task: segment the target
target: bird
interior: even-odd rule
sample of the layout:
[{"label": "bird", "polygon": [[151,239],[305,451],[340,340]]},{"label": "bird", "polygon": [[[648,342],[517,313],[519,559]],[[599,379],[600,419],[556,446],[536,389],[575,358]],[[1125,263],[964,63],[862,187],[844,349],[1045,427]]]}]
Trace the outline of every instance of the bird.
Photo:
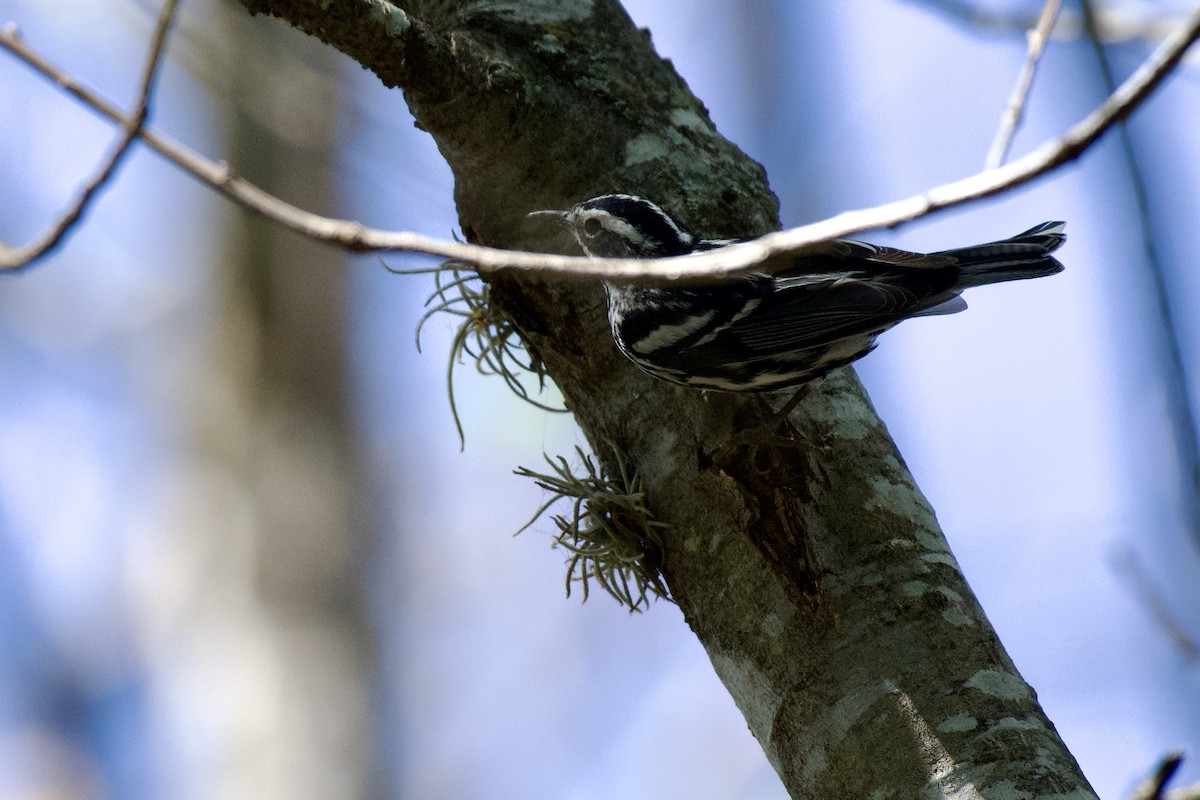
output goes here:
[{"label": "bird", "polygon": [[[847,239],[833,239],[817,251],[771,261],[762,269],[704,283],[653,286],[605,280],[609,324],[617,347],[637,367],[656,378],[697,389],[731,392],[772,392],[800,389],[788,409],[832,370],[855,361],[875,349],[879,335],[909,318],[954,313],[967,308],[960,292],[975,286],[1054,275],[1064,268],[1052,254],[1065,242],[1064,222],[1052,220],[1000,241],[924,254]],[[585,255],[600,258],[660,258],[712,250],[746,239],[704,239],[694,236],[654,202],[631,194],[604,194],[579,203],[566,210],[535,211],[529,216],[553,219],[570,230]]]}]

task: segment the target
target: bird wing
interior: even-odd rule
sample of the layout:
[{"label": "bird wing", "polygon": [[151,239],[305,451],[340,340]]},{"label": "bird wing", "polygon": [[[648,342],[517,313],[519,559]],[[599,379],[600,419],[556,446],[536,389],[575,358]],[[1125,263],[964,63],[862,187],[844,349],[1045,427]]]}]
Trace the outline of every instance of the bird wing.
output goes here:
[{"label": "bird wing", "polygon": [[842,273],[776,279],[776,290],[764,297],[757,307],[737,322],[729,332],[753,351],[775,352],[816,348],[850,336],[879,333],[917,311],[933,292],[925,291],[917,292],[898,281],[884,279],[891,276],[875,276],[867,280]]},{"label": "bird wing", "polygon": [[[739,321],[730,333],[752,351],[773,352],[821,347],[847,337],[878,334],[909,316],[925,313],[953,299],[957,272],[954,257],[922,254],[846,240],[836,240],[826,255],[796,259],[789,268],[759,279],[770,281],[771,291],[761,292],[762,301]],[[962,305],[950,304],[945,311],[957,310]]]},{"label": "bird wing", "polygon": [[842,261],[849,265],[859,264],[897,267],[903,269],[938,269],[957,263],[957,258],[947,253],[924,254],[852,240],[840,239],[829,242],[828,256],[835,260]]}]

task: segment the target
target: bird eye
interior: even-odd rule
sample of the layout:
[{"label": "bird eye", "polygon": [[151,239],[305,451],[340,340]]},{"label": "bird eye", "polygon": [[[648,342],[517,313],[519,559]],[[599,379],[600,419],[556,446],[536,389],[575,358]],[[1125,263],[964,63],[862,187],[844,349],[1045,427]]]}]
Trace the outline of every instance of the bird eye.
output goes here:
[{"label": "bird eye", "polygon": [[583,227],[584,231],[589,237],[593,237],[600,233],[603,227],[600,221],[596,217],[592,217],[585,220]]}]

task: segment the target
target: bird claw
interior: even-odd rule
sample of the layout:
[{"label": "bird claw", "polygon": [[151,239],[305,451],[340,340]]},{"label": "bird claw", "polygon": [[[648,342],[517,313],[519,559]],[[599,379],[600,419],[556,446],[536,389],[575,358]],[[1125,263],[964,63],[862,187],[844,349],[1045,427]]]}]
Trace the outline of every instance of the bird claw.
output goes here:
[{"label": "bird claw", "polygon": [[819,379],[803,386],[778,409],[772,409],[766,418],[738,431],[718,447],[705,453],[706,458],[713,463],[726,462],[738,448],[747,447],[751,449],[752,463],[757,462],[759,450],[763,448],[784,448],[794,450],[807,459],[812,456],[814,450],[826,450],[825,446],[806,441],[789,421],[790,413],[820,384]]}]

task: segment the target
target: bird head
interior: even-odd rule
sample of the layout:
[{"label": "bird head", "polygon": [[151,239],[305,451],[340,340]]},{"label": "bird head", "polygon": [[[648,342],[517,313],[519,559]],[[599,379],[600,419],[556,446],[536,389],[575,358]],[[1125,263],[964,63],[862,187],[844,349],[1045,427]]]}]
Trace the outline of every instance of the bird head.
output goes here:
[{"label": "bird head", "polygon": [[610,258],[654,258],[686,254],[693,249],[695,239],[656,204],[639,197],[622,194],[609,194],[586,200],[565,211],[536,211],[527,216],[552,218],[570,229],[584,252],[593,257]]}]

